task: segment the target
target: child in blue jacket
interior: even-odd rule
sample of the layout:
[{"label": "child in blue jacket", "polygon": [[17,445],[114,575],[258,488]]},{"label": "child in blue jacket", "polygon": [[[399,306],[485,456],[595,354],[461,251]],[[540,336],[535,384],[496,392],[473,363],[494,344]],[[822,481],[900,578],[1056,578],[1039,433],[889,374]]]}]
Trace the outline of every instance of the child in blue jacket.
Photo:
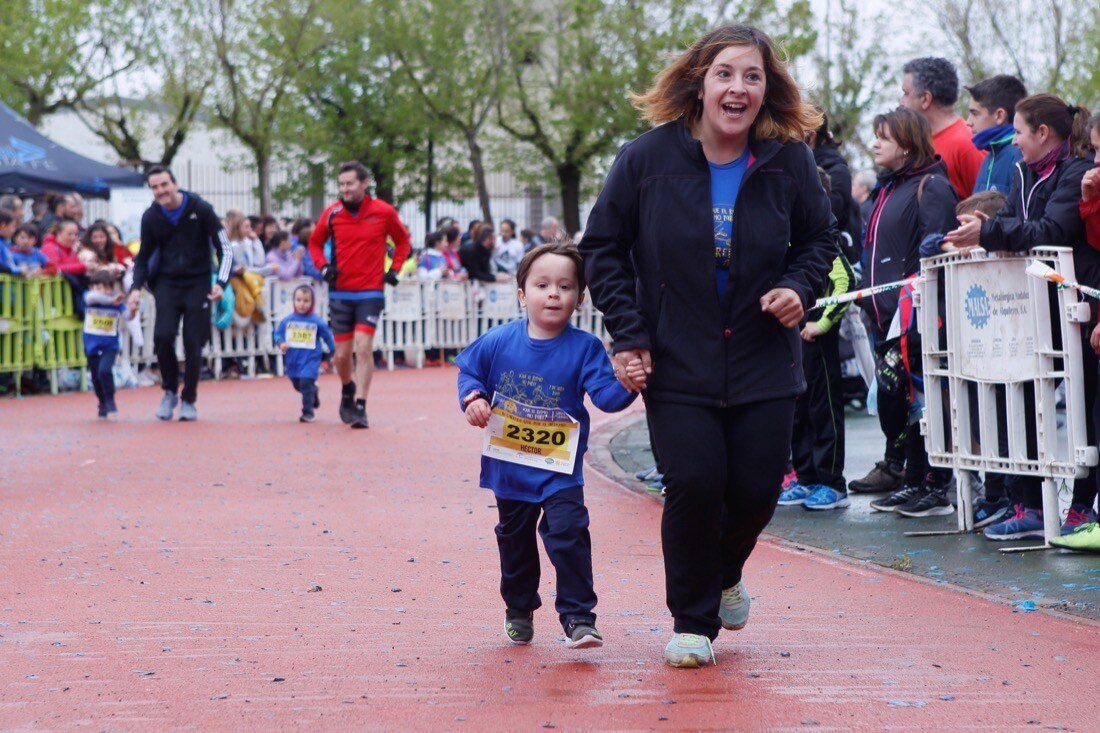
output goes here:
[{"label": "child in blue jacket", "polygon": [[96,270],[89,277],[89,288],[83,295],[85,308],[84,313],[83,343],[88,366],[98,403],[98,419],[109,419],[117,414],[113,368],[120,349],[119,336],[119,322],[124,317],[132,319],[137,309],[128,309],[125,304],[126,294],[114,292],[115,280],[113,274],[105,270]]},{"label": "child in blue jacket", "polygon": [[330,353],[334,353],[334,342],[332,333],[326,322],[314,313],[314,292],[309,285],[300,285],[293,293],[294,312],[283,319],[277,327],[274,335],[275,343],[284,355],[286,373],[295,389],[302,395],[302,411],[299,421],[309,423],[315,421],[315,411],[320,404],[316,381],[322,356],[322,343],[327,346]]},{"label": "child in blue jacket", "polygon": [[[582,462],[587,445],[589,418],[583,402],[586,393],[599,409],[612,412],[626,408],[637,396],[618,382],[604,347],[597,338],[571,325],[571,318],[584,293],[583,262],[574,245],[554,242],[538,246],[525,256],[517,270],[518,295],[528,317],[491,329],[457,356],[459,401],[469,424],[486,429],[482,452],[480,485],[494,491],[499,517],[496,534],[501,567],[501,594],[506,606],[505,633],[514,644],[528,644],[533,637],[533,611],[542,606],[539,594],[540,564],[535,528],[557,573],[556,609],[570,648],[599,647],[604,643],[595,626],[595,604],[588,511],[584,504]],[[641,370],[640,360],[630,368]]]}]

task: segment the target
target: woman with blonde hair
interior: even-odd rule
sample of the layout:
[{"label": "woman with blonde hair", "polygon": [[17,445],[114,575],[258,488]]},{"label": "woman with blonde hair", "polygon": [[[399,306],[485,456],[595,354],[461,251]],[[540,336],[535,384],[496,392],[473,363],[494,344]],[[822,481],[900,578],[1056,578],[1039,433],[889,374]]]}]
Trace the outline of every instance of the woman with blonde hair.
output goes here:
[{"label": "woman with blonde hair", "polygon": [[[643,390],[651,430],[661,458],[667,495],[661,529],[666,575],[666,601],[675,623],[664,656],[671,666],[693,667],[713,662],[711,643],[721,629],[741,629],[748,621],[749,599],[742,572],[759,535],[773,515],[790,449],[795,398],[805,390],[798,324],[823,287],[833,256],[836,227],[811,151],[802,140],[822,122],[794,84],[771,37],[751,26],[729,25],[708,32],[658,75],[650,91],[635,98],[646,119],[658,126],[622,147],[587,223],[581,244],[590,290],[614,340],[614,371],[626,388]],[[628,378],[627,365],[636,359],[646,367],[643,376]]]}]

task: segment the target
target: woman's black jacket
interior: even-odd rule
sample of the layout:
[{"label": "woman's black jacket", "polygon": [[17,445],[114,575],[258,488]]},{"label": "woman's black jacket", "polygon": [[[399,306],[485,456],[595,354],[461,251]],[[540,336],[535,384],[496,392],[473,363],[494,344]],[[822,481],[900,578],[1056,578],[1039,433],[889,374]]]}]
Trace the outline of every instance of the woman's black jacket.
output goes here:
[{"label": "woman's black jacket", "polygon": [[614,341],[614,352],[648,348],[655,362],[647,384],[646,399],[722,407],[796,395],[805,390],[798,328],[783,328],[775,317],[761,311],[760,298],[774,287],[795,290],[807,310],[822,290],[835,253],[836,226],[810,150],[804,143],[751,142],[749,161],[735,205],[729,285],[725,299],[720,303],[715,280],[715,249],[710,172],[702,147],[680,120],[646,132],[621,148],[590,217],[580,244],[590,291]]}]

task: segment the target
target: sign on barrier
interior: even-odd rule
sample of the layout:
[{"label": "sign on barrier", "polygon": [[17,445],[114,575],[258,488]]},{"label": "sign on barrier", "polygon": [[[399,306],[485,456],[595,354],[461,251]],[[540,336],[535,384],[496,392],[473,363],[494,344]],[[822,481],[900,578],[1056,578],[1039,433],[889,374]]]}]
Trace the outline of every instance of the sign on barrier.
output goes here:
[{"label": "sign on barrier", "polygon": [[[973,529],[973,505],[968,469],[1042,478],[1045,531],[1048,539],[1061,533],[1055,480],[1085,476],[1098,461],[1097,448],[1088,444],[1082,354],[1082,324],[1089,321],[1090,304],[1080,302],[1077,293],[1025,275],[1029,262],[1041,260],[1068,280],[1075,280],[1071,248],[1049,247],[1018,254],[962,256],[950,253],[922,261],[922,279],[915,298],[922,337],[925,409],[921,422],[931,465],[953,468],[959,485],[959,530]],[[1060,382],[1065,386],[1065,430],[1060,434],[1055,392]],[[1029,451],[1029,429],[1034,447]]]}]

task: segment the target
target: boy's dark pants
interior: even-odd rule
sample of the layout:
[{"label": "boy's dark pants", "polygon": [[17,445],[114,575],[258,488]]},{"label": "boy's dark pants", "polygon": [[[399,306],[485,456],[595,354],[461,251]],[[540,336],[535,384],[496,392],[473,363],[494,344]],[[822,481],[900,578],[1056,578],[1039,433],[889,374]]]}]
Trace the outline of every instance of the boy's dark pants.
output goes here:
[{"label": "boy's dark pants", "polygon": [[847,490],[843,474],[845,456],[844,451],[844,409],[841,382],[838,329],[834,328],[810,342],[802,341],[803,367],[808,390],[796,400],[792,446],[793,463],[800,483],[804,485],[818,484],[828,486],[842,493]]},{"label": "boy's dark pants", "polygon": [[316,379],[308,378],[291,377],[290,380],[295,390],[302,394],[302,411],[308,413],[313,413],[317,391]]},{"label": "boy's dark pants", "polygon": [[540,503],[497,498],[499,522],[495,529],[501,564],[501,595],[508,609],[519,611],[533,611],[542,605],[538,590],[540,579],[540,562],[536,538],[536,528],[557,575],[557,595],[554,603],[564,629],[572,622],[594,624],[596,617],[593,612],[597,599],[594,589],[588,512],[583,501],[583,487],[574,487],[557,492]]},{"label": "boy's dark pants", "polygon": [[113,368],[118,352],[118,348],[112,349],[98,349],[86,354],[87,363],[96,396],[101,404],[113,403],[115,395],[115,386],[113,376]]}]

